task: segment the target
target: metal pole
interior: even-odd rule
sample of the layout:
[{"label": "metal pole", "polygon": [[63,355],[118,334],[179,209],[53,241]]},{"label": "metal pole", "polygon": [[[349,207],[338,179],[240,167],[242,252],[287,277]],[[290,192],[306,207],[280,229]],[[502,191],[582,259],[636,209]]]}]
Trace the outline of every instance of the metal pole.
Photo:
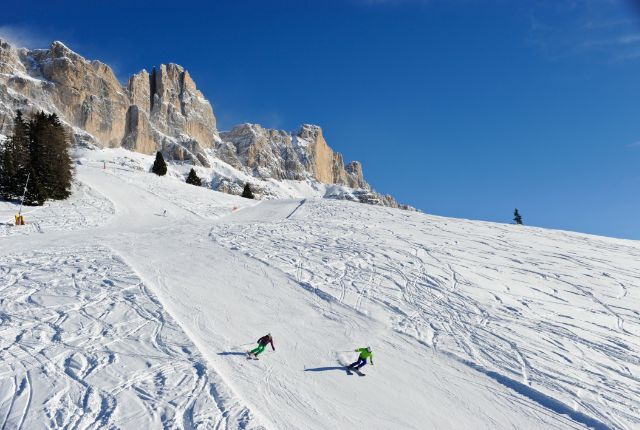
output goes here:
[{"label": "metal pole", "polygon": [[30,172],[29,171],[28,176],[25,185],[22,198],[21,203],[19,210],[19,217],[21,214],[21,210],[23,205],[24,199],[26,195],[27,188],[30,176]]}]

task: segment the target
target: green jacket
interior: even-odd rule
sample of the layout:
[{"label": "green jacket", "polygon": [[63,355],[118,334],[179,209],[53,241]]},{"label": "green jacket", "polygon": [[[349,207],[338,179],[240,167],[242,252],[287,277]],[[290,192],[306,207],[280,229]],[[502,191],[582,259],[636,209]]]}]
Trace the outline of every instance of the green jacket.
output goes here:
[{"label": "green jacket", "polygon": [[367,348],[360,348],[354,351],[360,353],[359,357],[362,359],[369,359],[372,365],[373,365],[373,353],[367,350]]}]

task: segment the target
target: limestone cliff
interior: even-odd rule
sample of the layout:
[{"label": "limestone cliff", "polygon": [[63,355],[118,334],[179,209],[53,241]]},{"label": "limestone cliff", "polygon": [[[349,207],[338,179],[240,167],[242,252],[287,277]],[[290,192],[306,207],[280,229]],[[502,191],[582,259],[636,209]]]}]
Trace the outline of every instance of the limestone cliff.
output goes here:
[{"label": "limestone cliff", "polygon": [[59,42],[55,42],[47,49],[28,50],[15,48],[0,40],[0,126],[7,129],[16,109],[55,112],[71,128],[77,143],[94,145],[98,147],[123,147],[150,155],[160,149],[169,157],[208,165],[206,149],[210,149],[218,136],[213,108],[198,89],[186,70],[175,64],[161,65],[150,74],[144,70],[131,77],[125,86],[121,85],[110,67],[98,61],[88,61]]},{"label": "limestone cliff", "polygon": [[[360,191],[349,195],[357,195],[359,201],[397,207],[393,198],[375,193],[364,179],[360,162],[351,162],[345,166],[342,155],[329,147],[319,126],[304,125],[295,133],[264,128],[258,125],[244,124],[219,134],[212,106],[197,88],[189,73],[177,64],[165,64],[135,74],[122,86],[109,66],[99,61],[89,61],[59,42],[53,42],[48,49],[19,49],[0,39],[0,135],[9,134],[15,112],[19,109],[27,113],[39,110],[57,114],[68,127],[77,145],[99,147],[122,147],[149,155],[161,150],[167,159],[184,160],[209,168],[216,157],[238,170],[261,179],[306,180],[349,187]],[[228,189],[228,181],[220,180],[221,189]]]},{"label": "limestone cliff", "polygon": [[341,154],[333,151],[326,143],[320,127],[311,125],[303,125],[297,133],[293,134],[280,130],[267,129],[255,124],[243,124],[220,134],[221,142],[217,147],[217,157],[234,166],[246,166],[255,177],[266,178],[301,180],[311,178],[325,184],[337,184],[355,188],[370,189],[363,177],[360,163],[354,161],[345,167]]}]

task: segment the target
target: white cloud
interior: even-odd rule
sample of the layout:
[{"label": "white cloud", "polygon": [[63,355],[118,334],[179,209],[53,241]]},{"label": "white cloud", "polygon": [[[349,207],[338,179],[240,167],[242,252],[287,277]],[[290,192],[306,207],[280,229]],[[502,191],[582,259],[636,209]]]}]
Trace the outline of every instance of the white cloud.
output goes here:
[{"label": "white cloud", "polygon": [[629,148],[640,148],[640,141],[638,141],[625,145]]}]

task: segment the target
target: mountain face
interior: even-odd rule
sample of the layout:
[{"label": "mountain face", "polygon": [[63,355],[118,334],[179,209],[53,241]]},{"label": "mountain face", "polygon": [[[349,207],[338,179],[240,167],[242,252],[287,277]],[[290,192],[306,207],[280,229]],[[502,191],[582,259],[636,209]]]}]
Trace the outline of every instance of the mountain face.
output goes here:
[{"label": "mountain face", "polygon": [[[227,132],[219,133],[212,106],[204,97],[187,71],[177,64],[163,64],[149,72],[143,70],[129,78],[125,85],[121,84],[109,66],[97,60],[89,61],[59,42],[53,42],[48,49],[18,49],[0,39],[0,134],[10,134],[13,116],[18,109],[28,112],[39,110],[56,113],[69,128],[76,145],[103,148],[123,148],[146,154],[152,154],[159,150],[169,159],[186,161],[209,169],[218,158],[244,174],[262,179],[309,181],[351,188],[353,192],[328,194],[334,198],[348,198],[367,203],[398,207],[393,197],[377,194],[364,179],[361,164],[355,161],[345,164],[341,154],[333,151],[326,142],[320,126],[304,125],[295,133],[264,128],[254,124],[239,125]],[[229,192],[228,182],[218,180],[216,189]]]},{"label": "mountain face", "polygon": [[360,163],[354,161],[345,166],[341,154],[335,152],[327,145],[320,127],[312,125],[303,125],[295,135],[279,130],[266,129],[256,124],[245,124],[234,127],[231,131],[220,133],[221,141],[215,146],[218,157],[229,164],[239,167],[244,166],[251,170],[254,176],[264,178],[303,180],[310,176],[322,183],[344,185],[353,188],[369,188],[363,177]]},{"label": "mountain face", "polygon": [[215,117],[211,105],[197,89],[187,71],[175,64],[163,65],[149,73],[144,70],[131,77],[125,86],[120,84],[110,67],[98,61],[88,61],[59,42],[55,42],[46,50],[16,49],[0,40],[0,124],[5,123],[4,130],[9,126],[16,109],[28,111],[40,109],[58,114],[72,129],[76,143],[93,145],[99,147],[121,147],[147,154],[162,150],[171,158],[192,160],[199,164],[208,165],[204,148],[210,148],[218,136]]}]

